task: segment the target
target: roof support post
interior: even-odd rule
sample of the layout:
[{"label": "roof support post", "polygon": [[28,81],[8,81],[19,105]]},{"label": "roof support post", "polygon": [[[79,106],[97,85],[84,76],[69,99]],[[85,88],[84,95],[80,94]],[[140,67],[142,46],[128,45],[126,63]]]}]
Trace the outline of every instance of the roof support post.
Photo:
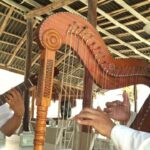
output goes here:
[{"label": "roof support post", "polygon": [[[25,73],[24,82],[27,83],[30,75],[31,69],[31,65],[32,53],[32,49],[33,33],[33,22],[32,18],[28,18],[27,21],[27,35],[26,50],[26,60]],[[24,97],[25,111],[23,121],[23,130],[25,131],[29,131],[29,120],[30,116],[29,115],[29,102],[30,96],[29,89],[26,89],[24,93]]]},{"label": "roof support post", "polygon": [[[84,84],[84,89],[83,104],[83,108],[86,107],[91,107],[92,103],[92,90],[93,80],[90,75],[87,69],[85,67],[85,71]],[[96,18],[97,14],[96,10],[97,6],[97,0],[88,0],[88,19],[91,24],[95,27],[96,27]]]},{"label": "roof support post", "polygon": [[[92,94],[93,80],[87,69],[85,68],[84,84],[83,87],[84,85],[83,98],[83,108],[87,107],[91,107],[92,105]],[[97,7],[97,0],[88,0],[88,19],[91,24],[95,27],[96,27],[96,23],[97,13],[96,11]],[[85,145],[88,145],[88,147],[92,147],[91,144],[91,142],[93,138],[93,134],[91,134],[90,138],[85,138],[84,135],[84,131],[85,132],[87,133],[91,132],[91,128],[86,126],[82,126],[82,130],[83,132],[81,132],[80,137],[82,139],[84,137],[87,143],[90,143]],[[79,144],[80,145],[81,145],[79,149],[86,149],[88,148],[84,148],[81,146],[85,144]],[[81,140],[79,140],[81,141],[83,140]]]}]

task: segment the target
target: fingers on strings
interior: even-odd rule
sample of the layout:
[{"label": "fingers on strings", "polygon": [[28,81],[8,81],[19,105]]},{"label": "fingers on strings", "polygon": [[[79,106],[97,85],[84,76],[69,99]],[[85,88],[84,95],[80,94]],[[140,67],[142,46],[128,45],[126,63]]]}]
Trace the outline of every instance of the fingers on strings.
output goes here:
[{"label": "fingers on strings", "polygon": [[111,102],[107,102],[106,104],[106,108],[107,106],[108,108],[120,105],[122,105],[122,102],[118,100]]},{"label": "fingers on strings", "polygon": [[6,100],[8,104],[10,104],[14,103],[14,102],[17,98],[18,96],[19,98],[19,94],[17,90],[15,89],[11,89],[7,94],[5,97],[6,97]]},{"label": "fingers on strings", "polygon": [[74,119],[78,121],[77,122],[83,125],[91,125],[92,126],[93,125],[93,121],[97,119],[97,116],[98,118],[101,114],[102,113],[103,113],[101,109],[101,108],[96,109],[86,108],[82,111],[77,115],[76,115]]}]

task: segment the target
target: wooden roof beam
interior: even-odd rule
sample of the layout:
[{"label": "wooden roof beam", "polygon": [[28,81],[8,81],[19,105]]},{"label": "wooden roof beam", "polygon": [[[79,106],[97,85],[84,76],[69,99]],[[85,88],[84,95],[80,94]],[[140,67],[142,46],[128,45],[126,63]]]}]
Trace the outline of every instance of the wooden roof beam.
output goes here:
[{"label": "wooden roof beam", "polygon": [[[44,7],[44,6],[33,0],[25,0],[23,1],[33,6],[38,9],[39,8]],[[54,13],[52,12],[46,12],[46,14],[51,15]]]},{"label": "wooden roof beam", "polygon": [[130,58],[128,57],[123,54],[122,54],[116,50],[114,50],[114,49],[110,47],[108,48],[110,51],[111,52],[122,58]]},{"label": "wooden roof beam", "polygon": [[[118,36],[116,37],[120,38],[130,36],[130,34],[128,33],[121,33],[116,35]],[[138,30],[135,32],[140,34],[141,33],[145,31],[142,29],[139,30]],[[141,41],[137,40],[139,41],[135,40],[138,42],[138,41],[141,42],[143,41]],[[149,39],[146,40],[149,41]]]},{"label": "wooden roof beam", "polygon": [[[65,86],[76,89],[81,90],[83,91],[83,87],[81,86],[75,85],[71,85],[68,83],[64,82],[64,86]],[[56,79],[54,79],[54,84],[59,84],[60,86],[60,81]]]},{"label": "wooden roof beam", "polygon": [[31,64],[32,67],[37,61],[40,57],[40,54],[38,54],[34,57],[36,58],[33,58],[33,60]]},{"label": "wooden roof beam", "polygon": [[[27,34],[26,36],[25,32],[26,34],[26,30],[24,33],[25,35],[24,36],[20,41],[17,46],[15,50],[14,50],[12,55],[8,62],[7,61],[7,66],[9,66],[16,55],[16,54],[20,49],[22,45],[23,45],[27,38]],[[35,21],[33,25],[33,29],[34,28],[37,22]]]},{"label": "wooden roof beam", "polygon": [[21,2],[21,4],[25,2],[33,6],[39,8],[37,7],[41,7],[41,5],[35,1],[33,0],[23,0],[23,2]]},{"label": "wooden roof beam", "polygon": [[72,51],[69,51],[69,52],[65,54],[56,62],[55,67],[56,67],[61,63],[70,55],[71,55]]},{"label": "wooden roof beam", "polygon": [[[18,9],[24,12],[24,13],[21,14],[25,15],[23,14],[25,13],[30,11],[31,10],[26,7],[21,5],[16,2],[15,2],[12,0],[1,0],[4,2],[8,4],[9,5],[13,6],[13,7]],[[37,21],[38,20],[40,21],[44,19],[42,17],[38,17],[37,15],[36,19],[37,17]]]},{"label": "wooden roof beam", "polygon": [[13,53],[11,57],[7,63],[7,66],[9,66],[14,58],[16,54],[20,49],[23,44],[26,40],[27,36],[26,38],[26,34],[17,46]]},{"label": "wooden roof beam", "polygon": [[29,10],[29,9],[17,3],[12,0],[6,0],[8,1],[5,0],[1,0],[4,2],[14,7],[15,8],[16,8],[24,12],[28,12]]},{"label": "wooden roof beam", "polygon": [[[149,51],[150,49],[149,47],[145,47],[143,48],[139,48],[139,51],[144,52],[145,51]],[[128,53],[132,51],[128,49],[123,49],[125,50],[120,50],[120,52],[126,54],[124,53]]]},{"label": "wooden roof beam", "polygon": [[[130,15],[122,17],[117,19],[117,21],[123,21],[127,19],[130,19],[134,17],[131,13]],[[146,10],[142,12],[141,11],[141,15],[146,15],[144,14],[150,13],[150,10]],[[112,22],[106,21],[108,22],[103,22],[99,24],[101,25],[107,25],[111,23]],[[97,21],[100,21],[100,15],[97,19]],[[112,15],[115,17],[117,15]],[[149,20],[149,17],[146,18]],[[137,21],[141,21],[139,20],[134,20]]]},{"label": "wooden roof beam", "polygon": [[[142,21],[139,20],[135,20],[130,22],[125,22],[124,25],[128,25],[126,26],[131,25],[133,24],[133,25]],[[114,29],[119,27],[113,25],[113,26],[106,27],[105,29],[109,30],[110,29]],[[124,21],[122,20],[127,19],[127,17],[125,18],[119,18],[118,21]],[[105,22],[104,24],[99,24],[100,26],[103,25],[108,25],[109,22]],[[150,19],[150,17],[147,17],[147,19]],[[130,17],[132,16],[128,16],[128,20],[129,18]],[[149,12],[150,14],[150,11]]]},{"label": "wooden roof beam", "polygon": [[10,18],[10,17],[14,10],[14,7],[10,7],[9,11],[6,16],[0,28],[0,37],[1,35],[5,29],[7,25],[8,21]]},{"label": "wooden roof beam", "polygon": [[64,73],[61,71],[58,73],[66,75],[65,76],[65,78],[68,78],[68,76],[72,78],[75,78],[79,80],[83,80],[83,78],[77,76],[71,75],[73,74]]},{"label": "wooden roof beam", "polygon": [[[146,55],[144,55],[144,54],[139,52],[136,48],[121,40],[115,36],[111,34],[105,30],[101,28],[98,26],[97,25],[97,30],[110,37],[113,39],[114,39],[120,43],[128,47],[132,50],[137,54],[146,59],[150,60],[150,57]],[[119,25],[121,24],[107,14],[101,10],[98,8],[97,7],[97,12],[99,12],[100,13],[102,11],[103,13],[101,14],[106,14],[103,16],[107,16],[109,19],[112,18],[113,22],[120,24]],[[87,4],[86,0],[79,0],[82,2],[87,5]],[[122,23],[121,26],[123,26]],[[147,40],[146,42],[148,42]],[[150,42],[149,43],[150,45]],[[100,12],[99,11],[100,10]]]},{"label": "wooden roof beam", "polygon": [[74,73],[78,70],[80,69],[84,69],[82,68],[82,64],[79,64],[76,68],[69,73],[70,74],[72,75]]},{"label": "wooden roof beam", "polygon": [[47,13],[48,12],[55,10],[62,7],[70,4],[76,1],[77,0],[64,0],[66,1],[62,0],[58,0],[60,1],[53,2],[53,3],[48,5],[44,7],[38,8],[34,10],[29,12],[29,13],[26,14],[26,18],[31,18],[36,16],[40,16]]},{"label": "wooden roof beam", "polygon": [[[109,13],[110,16],[114,16],[121,13],[125,12],[125,10],[126,9],[122,8],[118,10],[115,10]],[[150,3],[147,1],[144,1],[137,3],[131,6],[135,9],[144,5],[146,5]],[[80,13],[84,13],[83,12],[87,11],[87,6],[83,7],[77,11]],[[104,17],[102,16],[100,16],[97,18],[104,19]]]},{"label": "wooden roof beam", "polygon": [[117,41],[123,45],[129,48],[133,51],[138,55],[139,55],[144,58],[148,60],[150,60],[150,57],[146,55],[145,55],[137,50],[136,48],[129,44],[121,40],[112,34],[111,34],[105,30],[99,27],[97,27],[98,31],[99,31],[108,36]]},{"label": "wooden roof beam", "polygon": [[143,23],[148,24],[150,23],[150,21],[148,20],[135,10],[124,1],[122,0],[117,1],[119,0],[114,0],[114,1],[128,11],[138,19],[143,22]]},{"label": "wooden roof beam", "polygon": [[[150,45],[150,42],[140,36],[135,32],[131,30],[127,27],[122,24],[113,18],[108,14],[102,10],[98,8],[97,7],[97,12],[106,18],[117,26],[128,32],[136,38],[145,43],[148,45]],[[87,1],[85,0],[79,0],[82,2],[87,5],[88,5]]]},{"label": "wooden roof beam", "polygon": [[[7,57],[11,56],[11,53],[9,53],[0,49],[0,53],[7,55]],[[14,57],[22,61],[26,61],[22,58],[17,56]],[[7,65],[6,64],[6,66],[7,66]]]}]

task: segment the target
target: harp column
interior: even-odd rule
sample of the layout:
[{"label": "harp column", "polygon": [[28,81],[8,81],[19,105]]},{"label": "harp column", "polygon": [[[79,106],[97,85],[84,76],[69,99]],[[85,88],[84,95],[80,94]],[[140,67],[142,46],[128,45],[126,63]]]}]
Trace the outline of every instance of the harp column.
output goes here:
[{"label": "harp column", "polygon": [[[92,93],[93,81],[92,77],[89,72],[87,68],[85,68],[84,85],[83,102],[83,108],[88,107],[92,107]],[[93,149],[94,141],[94,135],[91,131],[92,127],[82,126],[82,131],[79,136],[80,142],[79,146],[79,150],[89,150]],[[97,6],[97,0],[88,0],[88,20],[95,28],[96,26],[96,22],[97,14],[96,10]]]},{"label": "harp column", "polygon": [[34,146],[34,150],[43,150],[44,148],[45,139],[46,127],[46,121],[48,106],[49,108],[52,96],[53,82],[54,69],[55,63],[55,58],[56,50],[60,48],[61,44],[61,37],[59,33],[55,30],[51,29],[46,31],[41,35],[41,41],[40,41],[43,48],[43,49],[41,52],[41,61],[39,77],[38,81],[37,98],[37,117],[35,133]]},{"label": "harp column", "polygon": [[[87,68],[85,68],[84,84],[84,88],[83,103],[83,108],[87,107],[91,107],[92,105],[92,94],[93,80]],[[97,0],[88,0],[88,19],[91,24],[95,27],[96,27],[96,20],[97,14],[96,10],[97,6]],[[87,132],[87,130],[86,126],[83,126],[83,131]]]}]

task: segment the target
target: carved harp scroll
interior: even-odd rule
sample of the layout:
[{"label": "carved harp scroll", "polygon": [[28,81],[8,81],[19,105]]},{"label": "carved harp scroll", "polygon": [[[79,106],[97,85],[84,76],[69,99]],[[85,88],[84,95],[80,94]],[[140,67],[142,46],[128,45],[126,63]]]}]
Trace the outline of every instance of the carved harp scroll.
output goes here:
[{"label": "carved harp scroll", "polygon": [[99,34],[94,28],[88,21],[81,17],[74,14],[65,12],[66,13],[58,13],[54,15],[50,16],[45,20],[44,20],[39,29],[39,40],[42,47],[43,48],[41,56],[41,71],[39,77],[37,104],[38,106],[36,129],[35,140],[35,146],[34,150],[43,150],[44,141],[45,135],[45,126],[46,126],[45,122],[48,107],[50,103],[52,92],[53,77],[55,58],[56,50],[63,44],[69,45],[81,60],[83,64],[88,70],[92,77],[95,82],[99,87],[107,89],[113,89],[135,84],[141,83],[145,84],[149,86],[150,84],[150,64],[142,60],[132,59],[113,59],[108,50],[105,44],[101,38]]}]

